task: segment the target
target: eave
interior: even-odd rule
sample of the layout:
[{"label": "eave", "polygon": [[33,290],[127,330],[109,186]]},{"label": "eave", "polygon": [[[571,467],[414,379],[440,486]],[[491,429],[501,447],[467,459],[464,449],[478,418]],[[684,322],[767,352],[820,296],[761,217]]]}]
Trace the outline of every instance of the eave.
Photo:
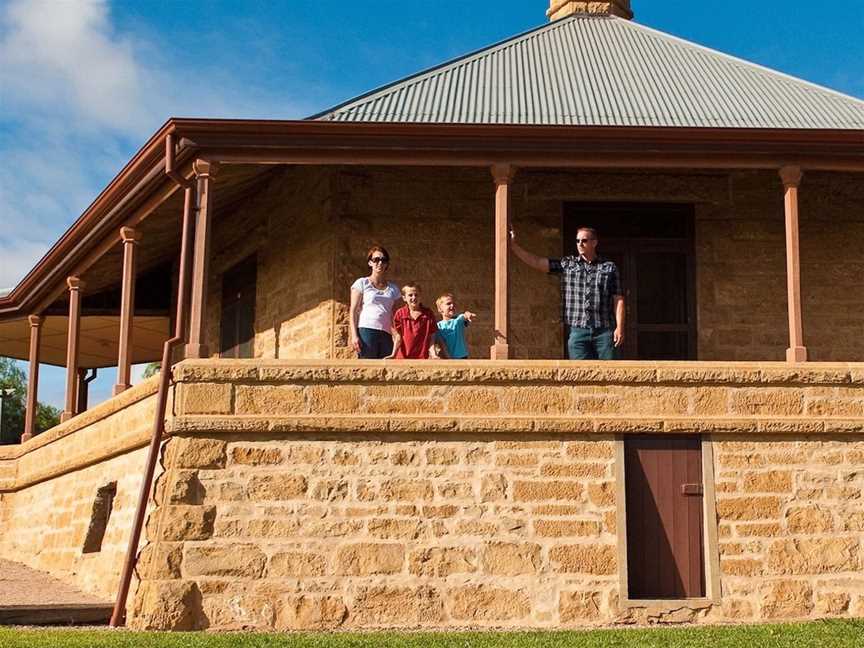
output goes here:
[{"label": "eave", "polygon": [[864,172],[864,130],[809,130],[552,126],[465,124],[410,124],[310,121],[170,119],[157,131],[49,251],[9,294],[0,297],[0,319],[18,318],[45,308],[63,289],[64,278],[117,242],[117,229],[131,218],[140,220],[178,190],[164,175],[164,139],[171,132],[180,143],[177,159],[178,167],[186,170],[195,156],[227,164],[286,164],[480,166],[507,164],[518,167],[637,168],[735,168],[774,169],[793,164],[804,169]]}]

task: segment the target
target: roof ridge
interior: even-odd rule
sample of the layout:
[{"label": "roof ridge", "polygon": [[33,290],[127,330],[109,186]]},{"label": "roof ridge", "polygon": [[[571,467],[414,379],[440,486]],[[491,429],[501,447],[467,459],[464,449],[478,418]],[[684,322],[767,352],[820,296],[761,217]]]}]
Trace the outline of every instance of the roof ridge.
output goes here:
[{"label": "roof ridge", "polygon": [[361,102],[365,99],[380,93],[395,86],[404,84],[431,75],[437,71],[453,66],[460,62],[499,50],[544,31],[554,28],[560,28],[564,23],[581,18],[600,19],[608,20],[616,17],[607,15],[587,14],[573,14],[538,26],[483,47],[390,82],[348,99],[336,105],[305,118],[307,120],[315,120],[337,112],[342,108],[350,104]]},{"label": "roof ridge", "polygon": [[627,28],[645,31],[664,40],[672,41],[689,48],[700,50],[742,65],[765,72],[772,76],[778,77],[799,84],[804,84],[821,91],[829,93],[841,98],[851,100],[864,106],[864,99],[856,97],[796,76],[766,66],[686,39],[631,20],[624,19],[614,16],[609,18],[626,23]]}]

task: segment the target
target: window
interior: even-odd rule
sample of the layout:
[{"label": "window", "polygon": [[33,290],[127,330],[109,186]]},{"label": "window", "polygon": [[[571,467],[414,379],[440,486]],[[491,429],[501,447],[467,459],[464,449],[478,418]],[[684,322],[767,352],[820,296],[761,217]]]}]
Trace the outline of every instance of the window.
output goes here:
[{"label": "window", "polygon": [[224,273],[222,280],[222,303],[220,329],[220,356],[230,358],[252,358],[254,353],[256,280],[257,276],[257,258],[252,256],[239,263]]},{"label": "window", "polygon": [[97,489],[96,497],[93,504],[90,521],[81,553],[93,553],[100,552],[115,498],[117,489],[117,482],[112,482]]}]

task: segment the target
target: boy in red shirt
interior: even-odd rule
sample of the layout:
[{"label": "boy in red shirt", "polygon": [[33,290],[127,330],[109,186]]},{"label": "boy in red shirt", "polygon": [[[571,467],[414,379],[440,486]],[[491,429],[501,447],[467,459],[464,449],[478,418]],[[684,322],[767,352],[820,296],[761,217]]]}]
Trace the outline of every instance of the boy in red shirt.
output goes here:
[{"label": "boy in red shirt", "polygon": [[415,283],[409,283],[402,287],[402,295],[406,305],[398,309],[394,314],[393,327],[393,343],[394,353],[390,356],[399,359],[422,359],[437,358],[435,347],[438,335],[438,329],[435,314],[420,302],[420,287]]}]

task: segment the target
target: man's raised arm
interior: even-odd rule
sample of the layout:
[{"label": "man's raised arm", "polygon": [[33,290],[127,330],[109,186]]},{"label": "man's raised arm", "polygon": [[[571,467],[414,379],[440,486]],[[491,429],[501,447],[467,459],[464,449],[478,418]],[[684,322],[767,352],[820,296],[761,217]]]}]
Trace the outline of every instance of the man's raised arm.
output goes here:
[{"label": "man's raised arm", "polygon": [[549,273],[549,259],[545,257],[541,257],[529,252],[520,246],[516,241],[516,236],[515,231],[511,228],[509,233],[511,248],[517,257],[529,266],[545,273]]}]

